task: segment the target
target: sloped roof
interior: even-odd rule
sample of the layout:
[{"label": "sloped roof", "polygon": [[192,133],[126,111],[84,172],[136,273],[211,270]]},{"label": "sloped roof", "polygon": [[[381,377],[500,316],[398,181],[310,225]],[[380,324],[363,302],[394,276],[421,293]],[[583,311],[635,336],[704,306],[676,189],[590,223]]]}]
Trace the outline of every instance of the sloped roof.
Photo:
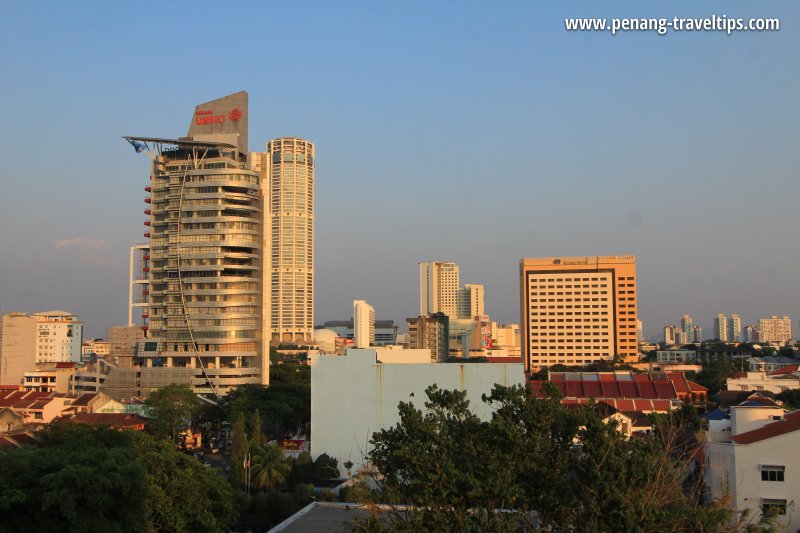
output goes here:
[{"label": "sloped roof", "polygon": [[[645,413],[656,412],[668,412],[672,410],[673,402],[668,399],[631,399],[609,398],[597,398],[596,403],[605,403],[619,411],[628,412],[636,411]],[[561,402],[565,405],[589,405],[593,399],[585,398],[564,398]]]},{"label": "sloped roof", "polygon": [[780,375],[791,374],[800,371],[800,365],[793,364],[791,365],[785,366],[777,370],[768,373],[768,375]]},{"label": "sloped roof", "polygon": [[702,415],[701,418],[709,420],[723,420],[728,417],[728,413],[720,409],[716,409]]},{"label": "sloped roof", "polygon": [[57,418],[56,421],[61,422],[107,426],[117,428],[133,427],[142,425],[148,423],[148,419],[137,414],[115,413],[78,413],[73,415],[65,416]]},{"label": "sloped roof", "polygon": [[751,431],[738,434],[731,437],[732,441],[738,444],[750,444],[794,432],[800,430],[800,411],[794,411],[785,415],[783,420],[773,422],[762,427]]},{"label": "sloped roof", "polygon": [[[680,387],[688,392],[694,389],[681,373],[675,372],[669,374],[663,373],[646,373],[640,374],[627,371],[619,372],[550,372],[548,381],[553,384],[562,396],[569,398],[631,398],[654,399],[678,399],[678,391],[675,383],[680,375],[682,379]],[[537,397],[543,396],[544,381],[531,381],[530,386],[532,394]],[[674,374],[674,381],[670,374]]]}]

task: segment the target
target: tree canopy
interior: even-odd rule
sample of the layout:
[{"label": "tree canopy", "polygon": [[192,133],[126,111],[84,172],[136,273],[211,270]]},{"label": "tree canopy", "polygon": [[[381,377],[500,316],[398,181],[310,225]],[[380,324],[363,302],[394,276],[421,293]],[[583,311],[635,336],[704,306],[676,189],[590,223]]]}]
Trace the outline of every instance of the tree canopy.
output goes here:
[{"label": "tree canopy", "polygon": [[196,531],[214,533],[225,530],[234,522],[236,515],[231,486],[216,473],[176,450],[167,441],[158,441],[143,433],[58,424],[39,432],[40,443],[11,450],[0,457],[0,531],[58,531],[81,532],[153,531],[168,532]]},{"label": "tree canopy", "polygon": [[200,404],[198,398],[187,385],[172,384],[151,392],[146,400],[146,404],[150,409],[153,420],[149,426],[153,434],[160,438],[168,438],[174,442],[180,432],[190,427],[193,419],[200,411]]},{"label": "tree canopy", "polygon": [[[532,528],[536,520],[549,532],[685,531],[713,531],[728,520],[731,514],[719,506],[700,506],[696,498],[700,491],[683,491],[692,450],[676,451],[667,435],[649,439],[626,439],[613,424],[605,424],[597,409],[589,408],[566,408],[557,398],[531,399],[521,387],[496,387],[485,400],[496,410],[490,421],[482,421],[470,411],[465,392],[440,390],[434,386],[427,390],[426,412],[401,402],[399,424],[374,434],[369,459],[381,474],[383,498],[390,503],[412,505],[413,511],[393,514],[389,531],[517,531]],[[361,526],[376,531],[383,527],[378,520]]]}]

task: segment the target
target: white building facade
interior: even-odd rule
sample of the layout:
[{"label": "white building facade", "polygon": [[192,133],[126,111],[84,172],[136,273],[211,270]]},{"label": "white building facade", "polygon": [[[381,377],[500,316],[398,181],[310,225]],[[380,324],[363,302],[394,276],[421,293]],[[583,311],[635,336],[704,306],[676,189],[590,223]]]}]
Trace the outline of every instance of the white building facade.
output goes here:
[{"label": "white building facade", "polygon": [[77,315],[62,310],[55,310],[33,314],[37,322],[37,338],[36,363],[81,362],[83,324]]},{"label": "white building facade", "polygon": [[430,363],[429,350],[405,350],[386,348],[374,348],[365,350],[351,349],[343,356],[311,355],[312,396],[311,401],[312,453],[315,458],[324,452],[338,460],[341,469],[344,462],[350,461],[357,467],[362,466],[374,432],[394,425],[399,421],[398,406],[400,401],[411,402],[417,407],[424,410],[425,390],[434,383],[441,389],[456,389],[466,391],[472,411],[484,420],[491,416],[491,408],[481,400],[481,394],[489,394],[495,384],[508,386],[524,384],[523,364],[519,363],[502,364],[482,363]]},{"label": "white building facade", "polygon": [[363,300],[356,300],[353,302],[354,312],[354,346],[357,348],[368,348],[375,345],[375,312],[373,307]]},{"label": "white building facade", "polygon": [[778,407],[753,404],[731,407],[730,419],[716,421],[709,432],[706,447],[706,467],[705,476],[707,493],[714,499],[725,501],[737,514],[748,509],[754,523],[765,510],[772,508],[777,512],[777,525],[780,530],[794,530],[800,522],[800,463],[796,451],[800,443],[800,411],[786,413]]}]

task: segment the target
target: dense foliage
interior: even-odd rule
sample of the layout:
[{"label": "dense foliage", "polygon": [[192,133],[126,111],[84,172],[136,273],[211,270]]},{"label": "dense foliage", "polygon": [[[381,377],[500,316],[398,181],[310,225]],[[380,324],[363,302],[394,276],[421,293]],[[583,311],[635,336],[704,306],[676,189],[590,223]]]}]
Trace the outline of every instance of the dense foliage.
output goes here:
[{"label": "dense foliage", "polygon": [[223,400],[222,405],[225,418],[234,421],[241,414],[249,416],[257,410],[261,413],[263,427],[272,438],[282,438],[288,434],[294,434],[299,430],[303,433],[310,422],[311,404],[310,379],[310,369],[307,365],[284,364],[270,366],[270,387],[259,385],[244,385],[230,392]]},{"label": "dense foliage", "polygon": [[[409,403],[400,403],[400,423],[374,434],[369,458],[382,474],[383,498],[392,503],[413,505],[414,512],[394,512],[389,531],[517,531],[532,528],[537,519],[546,530],[554,532],[681,531],[714,531],[731,517],[722,507],[698,505],[697,492],[685,490],[687,466],[691,465],[691,450],[677,450],[669,430],[655,438],[626,440],[612,424],[605,424],[596,408],[566,408],[556,398],[533,400],[520,387],[508,388],[497,386],[485,401],[497,410],[490,421],[482,421],[471,412],[464,392],[429,388],[425,413]],[[375,519],[360,525],[363,529],[379,531],[383,526]]]},{"label": "dense foliage", "polygon": [[148,429],[159,438],[169,438],[172,442],[176,442],[177,437],[180,432],[190,427],[194,417],[200,413],[200,403],[190,387],[186,385],[171,384],[150,393],[145,403],[149,407],[152,418]]},{"label": "dense foliage", "polygon": [[222,477],[174,448],[169,442],[156,440],[142,433],[66,425],[55,425],[38,433],[40,443],[11,450],[0,457],[0,531],[50,531],[95,532],[138,531],[180,532],[186,531],[215,532],[227,530],[236,518],[232,488]]}]

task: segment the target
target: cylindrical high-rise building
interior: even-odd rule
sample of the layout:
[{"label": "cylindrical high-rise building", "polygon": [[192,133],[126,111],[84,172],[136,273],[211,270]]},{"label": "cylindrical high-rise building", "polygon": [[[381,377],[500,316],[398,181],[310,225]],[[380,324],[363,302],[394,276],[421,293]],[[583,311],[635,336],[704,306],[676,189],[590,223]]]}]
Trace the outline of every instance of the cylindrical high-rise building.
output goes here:
[{"label": "cylindrical high-rise building", "polygon": [[270,338],[274,342],[299,343],[313,340],[314,322],[314,209],[315,150],[313,143],[299,138],[285,137],[268,142],[262,174],[264,178],[265,200],[268,225],[265,229],[266,253],[270,262],[269,280],[264,283],[269,287]]}]

